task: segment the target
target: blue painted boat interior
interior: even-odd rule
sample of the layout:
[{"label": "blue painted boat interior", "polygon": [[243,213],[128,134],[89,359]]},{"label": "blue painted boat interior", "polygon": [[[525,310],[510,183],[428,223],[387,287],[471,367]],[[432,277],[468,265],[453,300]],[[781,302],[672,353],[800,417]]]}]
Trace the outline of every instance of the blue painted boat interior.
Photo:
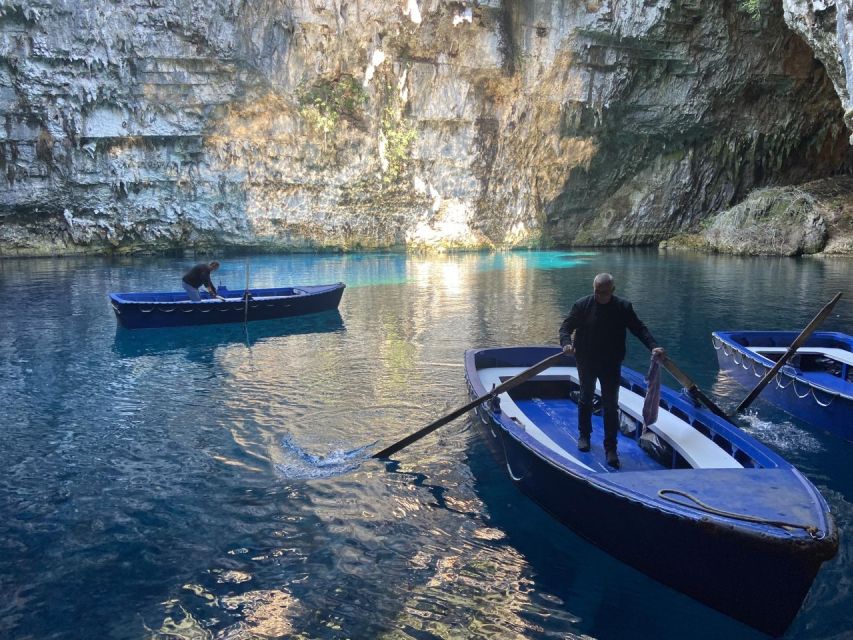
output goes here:
[{"label": "blue painted boat interior", "polygon": [[[603,420],[598,410],[593,415],[592,449],[588,452],[577,452],[577,406],[571,398],[577,391],[577,385],[567,381],[551,379],[540,380],[534,379],[508,392],[515,403],[532,421],[541,426],[555,442],[597,472],[608,473],[607,482],[652,501],[660,500],[660,491],[684,491],[709,504],[738,505],[739,510],[757,518],[776,519],[782,513],[793,522],[810,522],[814,517],[814,500],[791,501],[793,495],[804,495],[801,480],[787,468],[761,469],[742,449],[738,458],[745,469],[702,469],[698,475],[677,452],[668,459],[656,459],[641,447],[637,438],[641,425],[622,412],[621,417],[622,427],[619,440],[620,471],[606,465],[603,447]],[[664,402],[662,408],[673,409],[672,404]],[[688,513],[692,508],[690,504],[684,503]],[[756,525],[754,529],[763,529],[765,525]],[[718,434],[717,441],[723,442]]]},{"label": "blue painted boat interior", "polygon": [[[595,411],[593,418],[593,432],[590,452],[578,452],[577,447],[577,403],[570,397],[577,394],[577,385],[568,381],[548,380],[543,381],[533,380],[511,390],[509,394],[521,410],[536,424],[550,426],[547,430],[549,436],[558,444],[586,464],[601,472],[616,472],[605,464],[605,455],[602,442],[604,434],[603,419],[600,411]],[[619,454],[623,471],[660,470],[669,467],[651,458],[642,448],[635,438],[619,437]],[[623,414],[623,421],[631,419]]]},{"label": "blue painted boat interior", "polygon": [[[509,396],[531,421],[545,431],[551,439],[577,459],[598,471],[609,473],[616,472],[606,465],[602,442],[604,430],[597,394],[593,420],[592,448],[586,453],[577,451],[577,400],[579,392],[577,382],[566,377],[551,377],[542,374],[508,391]],[[787,463],[728,422],[700,407],[684,394],[662,386],[660,408],[685,422],[733,458],[742,468],[790,467]],[[618,445],[622,473],[632,471],[692,468],[690,463],[676,450],[660,439],[662,447],[649,447],[642,439],[642,422],[620,405],[620,429]],[[473,366],[478,370],[503,366],[528,367],[554,353],[553,348],[485,349],[475,353]],[[647,391],[644,376],[623,366],[620,383],[623,388],[643,397]],[[501,376],[501,383],[509,380],[510,376]]]}]

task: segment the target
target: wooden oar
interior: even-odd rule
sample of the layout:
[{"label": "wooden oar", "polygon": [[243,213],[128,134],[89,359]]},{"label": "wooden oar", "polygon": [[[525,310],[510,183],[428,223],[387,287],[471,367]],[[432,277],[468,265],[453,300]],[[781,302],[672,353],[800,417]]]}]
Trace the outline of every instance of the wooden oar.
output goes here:
[{"label": "wooden oar", "polygon": [[663,361],[663,365],[687,391],[692,396],[697,400],[701,402],[716,415],[730,422],[730,417],[703,393],[687,374],[685,373],[667,356]]},{"label": "wooden oar", "polygon": [[787,361],[831,312],[833,308],[842,295],[842,292],[838,292],[830,302],[825,305],[792,343],[787,350],[764,376],[749,394],[737,407],[735,412],[738,413],[746,409]]},{"label": "wooden oar", "polygon": [[426,426],[414,433],[373,455],[372,458],[387,458],[403,448],[411,444],[484,402],[521,384],[554,364],[565,355],[560,351],[545,359],[499,385],[487,393]]}]

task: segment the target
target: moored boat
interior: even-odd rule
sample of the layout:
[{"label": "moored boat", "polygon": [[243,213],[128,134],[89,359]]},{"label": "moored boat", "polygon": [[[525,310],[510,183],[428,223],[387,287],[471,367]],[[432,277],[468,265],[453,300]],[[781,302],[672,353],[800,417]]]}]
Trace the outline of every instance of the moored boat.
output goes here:
[{"label": "moored boat", "polygon": [[123,326],[130,329],[168,327],[262,320],[298,316],[336,309],[340,302],[345,286],[342,282],[333,284],[290,287],[248,289],[248,305],[246,299],[246,290],[231,291],[224,287],[218,287],[219,297],[213,297],[205,292],[201,293],[202,300],[197,302],[191,301],[185,292],[113,293],[109,297],[118,322]]},{"label": "moored boat", "polygon": [[[605,464],[602,417],[594,414],[591,452],[577,450],[577,370],[573,357],[566,355],[555,365],[478,408],[478,414],[487,431],[486,440],[519,488],[564,524],[599,547],[650,576],[742,622],[771,635],[781,635],[795,617],[822,563],[836,555],[839,535],[828,505],[815,487],[790,464],[732,424],[695,405],[689,396],[662,387],[657,421],[643,435],[642,414],[646,385],[643,376],[623,366],[619,398],[621,471],[616,471]],[[560,350],[556,347],[512,347],[472,350],[465,353],[466,376],[471,394],[478,397]]]},{"label": "moored boat", "polygon": [[[759,397],[775,404],[792,415],[853,442],[853,336],[837,332],[817,332],[810,335],[761,392]],[[786,352],[798,334],[792,331],[720,331],[712,333],[712,341],[716,352],[720,370],[749,389],[753,388],[758,382]]]}]

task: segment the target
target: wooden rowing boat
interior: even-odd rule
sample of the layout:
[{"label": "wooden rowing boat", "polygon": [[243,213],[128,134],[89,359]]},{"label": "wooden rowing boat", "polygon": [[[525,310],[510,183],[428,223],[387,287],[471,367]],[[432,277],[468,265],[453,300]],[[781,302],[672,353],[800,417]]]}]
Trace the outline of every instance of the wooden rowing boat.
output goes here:
[{"label": "wooden rowing boat", "polygon": [[[762,391],[760,397],[775,404],[792,415],[853,442],[853,336],[837,332],[817,332],[812,334],[779,371]],[[798,333],[792,331],[720,331],[712,333],[712,339],[721,371],[748,388],[752,388],[788,350]]]},{"label": "wooden rowing boat", "polygon": [[337,309],[345,287],[343,283],[292,287],[248,289],[248,305],[244,289],[232,291],[224,287],[219,288],[220,299],[201,293],[202,301],[190,301],[186,292],[111,293],[109,297],[118,322],[124,327],[131,329],[168,327],[262,320],[297,316]]},{"label": "wooden rowing boat", "polygon": [[[579,385],[574,359],[567,355],[555,365],[477,409],[491,447],[517,486],[564,524],[599,547],[654,578],[730,616],[771,635],[781,635],[793,620],[822,563],[837,554],[838,532],[826,502],[811,482],[789,463],[732,424],[695,405],[690,397],[662,387],[657,421],[643,436],[642,414],[646,385],[643,376],[623,366],[619,402],[621,430],[618,439],[622,470],[616,471],[605,464],[602,418],[593,416],[592,450],[583,454],[577,448],[577,400]],[[470,394],[478,397],[559,350],[555,347],[517,347],[470,350],[464,357]]]}]

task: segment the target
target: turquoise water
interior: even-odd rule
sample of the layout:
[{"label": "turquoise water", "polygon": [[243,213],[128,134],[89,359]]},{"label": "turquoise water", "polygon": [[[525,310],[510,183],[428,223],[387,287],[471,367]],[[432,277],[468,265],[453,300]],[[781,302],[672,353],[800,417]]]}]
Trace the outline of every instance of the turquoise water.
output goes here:
[{"label": "turquoise water", "polygon": [[[674,360],[719,404],[732,409],[747,393],[719,378],[709,332],[718,329],[800,329],[839,290],[845,294],[823,328],[853,332],[853,260],[741,258],[616,251],[608,252],[529,252],[422,257],[393,254],[262,256],[225,259],[216,279],[230,288],[244,287],[247,266],[252,287],[346,281],[340,312],[293,320],[202,328],[118,331],[106,294],[113,291],[176,290],[189,261],[169,258],[0,260],[0,469],[0,638],[756,638],[760,635],[623,565],[571,534],[518,492],[484,447],[471,419],[462,418],[397,454],[391,464],[369,459],[369,455],[467,402],[462,363],[465,348],[556,342],[559,324],[575,298],[590,292],[593,275],[607,269]],[[822,570],[787,637],[836,638],[852,629],[853,444],[813,430],[758,400],[741,425],[798,466],[825,493],[841,528],[841,550]],[[627,365],[644,370],[648,353],[631,337]]]}]

